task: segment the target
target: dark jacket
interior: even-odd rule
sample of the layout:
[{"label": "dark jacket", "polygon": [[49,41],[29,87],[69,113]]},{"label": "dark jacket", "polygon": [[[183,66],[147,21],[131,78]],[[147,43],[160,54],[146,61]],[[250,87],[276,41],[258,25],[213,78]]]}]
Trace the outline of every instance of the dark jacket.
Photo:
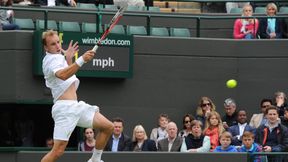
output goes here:
[{"label": "dark jacket", "polygon": [[[122,133],[120,138],[119,140],[118,147],[118,151],[129,151],[129,148],[131,144],[131,138],[123,133]],[[104,151],[111,151],[112,149],[113,141],[113,137],[111,136],[104,149]]]},{"label": "dark jacket", "polygon": [[[182,138],[180,137],[176,137],[174,141],[170,150],[170,152],[180,152],[181,147],[182,143]],[[158,151],[168,151],[168,147],[169,143],[168,138],[164,138],[164,139],[158,141]]]},{"label": "dark jacket", "polygon": [[[141,150],[142,151],[157,151],[157,149],[156,144],[154,140],[146,139],[142,145]],[[137,140],[136,142],[132,142],[131,146],[129,150],[132,151],[134,151],[135,146],[137,145]]]},{"label": "dark jacket", "polygon": [[[272,132],[272,133],[270,133],[269,128],[264,125],[259,126],[256,131],[255,140],[255,142],[263,146],[266,146],[268,141],[270,145],[268,145],[272,148],[272,152],[282,152],[287,151],[288,145],[288,128],[281,124],[279,124],[278,127],[274,128]],[[273,134],[274,133],[276,133],[276,138],[273,139],[273,141],[269,141],[268,140]],[[272,146],[271,144],[272,143]]]},{"label": "dark jacket", "polygon": [[[228,130],[232,135],[232,144],[230,145],[240,146],[242,145],[242,141],[237,138],[236,136],[240,134],[240,131],[238,123],[237,125],[232,126],[228,128]],[[246,131],[253,132],[251,133],[255,134],[255,129],[250,126],[249,126],[248,122],[244,129],[244,133]]]},{"label": "dark jacket", "polygon": [[[267,30],[268,23],[268,19],[266,18],[264,19],[260,19],[258,34],[260,37],[260,38],[264,39],[268,39],[271,37],[267,34],[266,30]],[[279,19],[276,19],[275,29],[276,37],[277,38],[282,38],[283,36],[283,20],[278,18]]]}]

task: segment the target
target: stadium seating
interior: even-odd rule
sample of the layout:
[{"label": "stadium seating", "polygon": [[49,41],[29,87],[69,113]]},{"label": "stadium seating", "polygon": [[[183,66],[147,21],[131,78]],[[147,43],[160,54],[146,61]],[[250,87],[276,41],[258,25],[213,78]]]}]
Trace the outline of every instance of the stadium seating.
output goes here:
[{"label": "stadium seating", "polygon": [[266,7],[256,7],[255,9],[255,13],[262,14],[266,14]]},{"label": "stadium seating", "polygon": [[283,7],[285,6],[281,7],[280,6],[279,12],[284,14],[288,14],[288,7]]},{"label": "stadium seating", "polygon": [[137,6],[128,6],[127,9],[127,11],[143,11],[143,7]]},{"label": "stadium seating", "polygon": [[[110,33],[119,34],[126,34],[125,31],[124,26],[122,25],[115,25],[113,29],[112,29]],[[104,26],[105,30],[108,26],[106,23]]]},{"label": "stadium seating", "polygon": [[[47,29],[49,29],[58,30],[58,26],[56,21],[54,20],[48,20],[47,23]],[[43,29],[45,29],[44,24],[44,20],[41,20],[37,19],[36,22],[36,30]]]},{"label": "stadium seating", "polygon": [[105,5],[104,9],[113,10],[117,10],[118,9],[116,5]]},{"label": "stadium seating", "polygon": [[[96,23],[87,23],[83,22],[82,25],[82,32],[85,33],[96,33],[97,26]],[[99,28],[99,32],[102,33],[103,31],[103,30],[100,26]]]},{"label": "stadium seating", "polygon": [[232,8],[230,11],[230,13],[236,14],[240,13],[238,14],[242,13],[242,8]]},{"label": "stadium seating", "polygon": [[[148,11],[153,12],[160,12],[160,8],[158,7],[153,6],[149,6]],[[146,7],[145,9],[147,9]]]},{"label": "stadium seating", "polygon": [[154,36],[169,36],[169,33],[167,28],[163,27],[151,27],[151,35]]},{"label": "stadium seating", "polygon": [[188,28],[170,28],[170,36],[175,37],[190,37],[191,36],[190,32]]},{"label": "stadium seating", "polygon": [[77,3],[77,7],[79,8],[88,9],[95,9],[98,7],[94,4],[88,3]]},{"label": "stadium seating", "polygon": [[66,31],[73,32],[81,32],[80,26],[78,22],[73,22],[63,21],[59,21],[59,31],[62,32]]},{"label": "stadium seating", "polygon": [[13,22],[19,26],[22,30],[35,30],[35,27],[34,23],[32,19],[20,18],[15,18],[14,17]]},{"label": "stadium seating", "polygon": [[147,35],[147,31],[145,27],[143,26],[127,26],[127,35]]}]

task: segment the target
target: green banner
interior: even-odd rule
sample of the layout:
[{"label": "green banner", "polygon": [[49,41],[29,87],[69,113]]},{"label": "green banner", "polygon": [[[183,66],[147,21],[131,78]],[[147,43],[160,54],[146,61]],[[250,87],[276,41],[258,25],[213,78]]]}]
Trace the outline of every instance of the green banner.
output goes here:
[{"label": "green banner", "polygon": [[[133,67],[133,41],[132,36],[114,34],[110,34],[106,39],[101,42],[101,45],[98,49],[94,58],[89,62],[83,65],[76,75],[82,77],[118,78],[128,78],[132,77]],[[84,52],[93,48],[100,38],[101,34],[88,33],[68,32],[59,33],[60,41],[61,39],[63,49],[67,49],[68,46],[71,40],[74,42],[78,41],[79,47],[79,52],[76,54],[75,59],[81,56]],[[42,70],[42,60],[45,55],[42,43],[42,31],[35,31],[34,33],[33,46],[33,70],[34,74],[39,75],[43,75]]]}]

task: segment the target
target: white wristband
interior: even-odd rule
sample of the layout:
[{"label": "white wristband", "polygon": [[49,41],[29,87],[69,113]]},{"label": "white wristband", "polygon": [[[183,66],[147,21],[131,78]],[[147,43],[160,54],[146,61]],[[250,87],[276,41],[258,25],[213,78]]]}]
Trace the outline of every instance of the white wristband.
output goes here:
[{"label": "white wristband", "polygon": [[75,62],[80,68],[85,62],[82,56],[78,58]]}]

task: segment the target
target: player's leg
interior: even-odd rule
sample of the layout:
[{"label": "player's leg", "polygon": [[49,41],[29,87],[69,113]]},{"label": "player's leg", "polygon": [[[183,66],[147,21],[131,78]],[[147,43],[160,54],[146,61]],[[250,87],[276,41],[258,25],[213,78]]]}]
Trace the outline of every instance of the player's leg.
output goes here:
[{"label": "player's leg", "polygon": [[53,162],[57,160],[60,156],[62,156],[68,143],[68,141],[56,140],[54,140],[54,144],[52,150],[45,155],[42,159],[41,162]]},{"label": "player's leg", "polygon": [[93,123],[93,128],[97,128],[99,131],[97,134],[96,139],[96,143],[94,151],[93,149],[93,154],[91,158],[92,162],[99,162],[101,161],[101,157],[103,150],[111,135],[113,131],[114,127],[112,122],[110,121],[100,113],[98,112],[96,112],[94,116]]}]

